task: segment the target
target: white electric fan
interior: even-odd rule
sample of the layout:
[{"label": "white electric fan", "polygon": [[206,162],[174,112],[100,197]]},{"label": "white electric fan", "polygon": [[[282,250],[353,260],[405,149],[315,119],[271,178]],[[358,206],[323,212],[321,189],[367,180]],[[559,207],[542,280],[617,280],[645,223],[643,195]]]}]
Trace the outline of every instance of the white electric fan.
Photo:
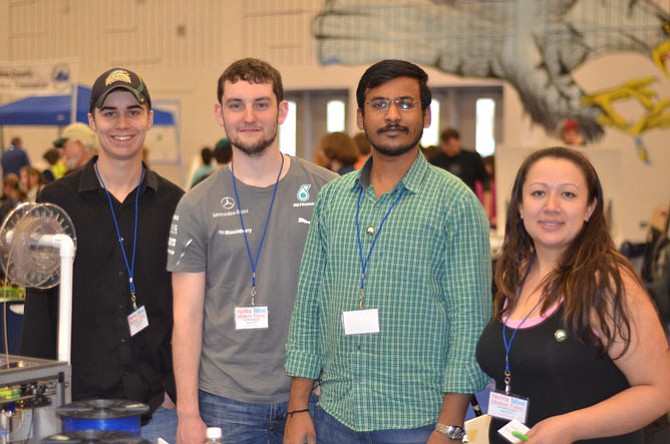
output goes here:
[{"label": "white electric fan", "polygon": [[20,286],[42,289],[51,288],[59,284],[58,360],[70,363],[71,350],[72,296],[72,285],[73,265],[76,247],[76,235],[73,223],[67,213],[57,205],[46,203],[25,203],[16,207],[6,218],[0,228],[0,261],[8,281]]}]

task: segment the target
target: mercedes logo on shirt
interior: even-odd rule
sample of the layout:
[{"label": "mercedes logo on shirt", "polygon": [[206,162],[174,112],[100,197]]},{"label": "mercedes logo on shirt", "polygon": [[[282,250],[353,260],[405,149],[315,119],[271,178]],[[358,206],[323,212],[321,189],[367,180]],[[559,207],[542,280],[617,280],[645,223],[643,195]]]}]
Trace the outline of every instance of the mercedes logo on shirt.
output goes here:
[{"label": "mercedes logo on shirt", "polygon": [[235,201],[233,198],[226,196],[221,200],[221,204],[224,210],[230,210],[235,207]]}]

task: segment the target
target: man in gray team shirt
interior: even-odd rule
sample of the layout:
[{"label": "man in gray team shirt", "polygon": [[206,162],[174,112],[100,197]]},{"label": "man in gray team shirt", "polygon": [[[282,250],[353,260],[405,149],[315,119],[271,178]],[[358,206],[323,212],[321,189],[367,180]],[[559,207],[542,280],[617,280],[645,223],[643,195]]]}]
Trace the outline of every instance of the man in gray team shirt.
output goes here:
[{"label": "man in gray team shirt", "polygon": [[296,291],[299,266],[316,196],[319,190],[335,174],[301,159],[282,154],[278,147],[277,130],[286,117],[288,104],[284,101],[281,77],[275,68],[257,59],[242,59],[229,66],[220,77],[218,84],[218,102],[215,106],[216,121],[224,127],[233,147],[233,160],[183,197],[175,213],[168,248],[168,270],[173,272],[174,312],[173,352],[178,402],[178,443],[202,443],[207,425],[223,428],[223,441],[227,443],[282,443],[290,381],[283,371],[284,348]]}]

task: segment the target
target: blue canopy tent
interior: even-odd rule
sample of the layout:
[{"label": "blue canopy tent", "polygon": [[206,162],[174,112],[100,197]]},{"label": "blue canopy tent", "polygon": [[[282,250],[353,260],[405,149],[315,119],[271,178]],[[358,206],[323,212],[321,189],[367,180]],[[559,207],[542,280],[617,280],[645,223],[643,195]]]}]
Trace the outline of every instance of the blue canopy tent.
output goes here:
[{"label": "blue canopy tent", "polygon": [[[44,96],[33,96],[11,102],[0,106],[0,125],[47,125],[64,126],[69,124],[71,120],[72,95],[46,95]],[[88,122],[89,101],[92,89],[79,85],[77,89],[77,107],[76,120],[84,123]],[[171,112],[154,109],[154,125],[174,125],[174,118]]]}]

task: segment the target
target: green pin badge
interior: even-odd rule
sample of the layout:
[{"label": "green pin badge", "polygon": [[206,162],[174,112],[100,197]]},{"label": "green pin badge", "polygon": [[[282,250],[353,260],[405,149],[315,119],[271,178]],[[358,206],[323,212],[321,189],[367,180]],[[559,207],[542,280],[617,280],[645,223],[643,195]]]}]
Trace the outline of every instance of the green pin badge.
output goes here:
[{"label": "green pin badge", "polygon": [[554,332],[554,334],[555,340],[558,342],[564,342],[567,340],[568,336],[567,332],[566,331],[562,329],[559,329]]}]

